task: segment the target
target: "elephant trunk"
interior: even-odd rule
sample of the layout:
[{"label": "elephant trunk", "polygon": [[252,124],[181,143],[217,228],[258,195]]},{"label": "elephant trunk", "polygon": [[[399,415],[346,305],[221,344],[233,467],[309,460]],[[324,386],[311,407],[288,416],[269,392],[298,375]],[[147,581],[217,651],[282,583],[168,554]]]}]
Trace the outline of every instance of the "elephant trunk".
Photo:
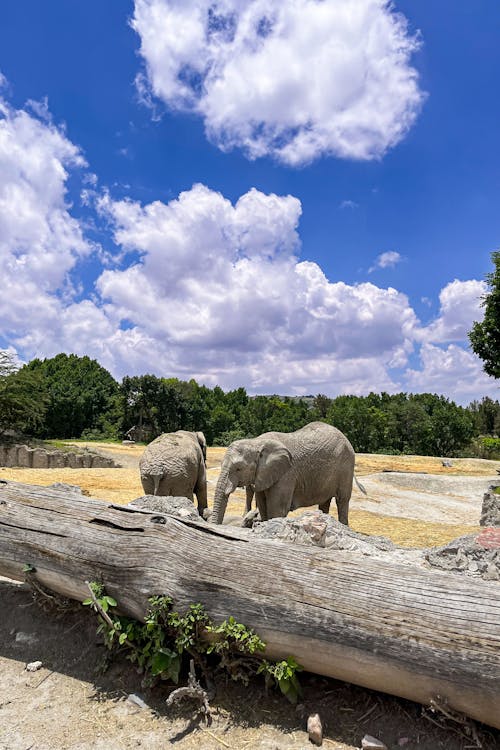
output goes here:
[{"label": "elephant trunk", "polygon": [[155,496],[158,495],[159,484],[161,479],[161,476],[155,475],[153,475],[154,489],[154,493],[153,493]]},{"label": "elephant trunk", "polygon": [[212,517],[212,522],[216,524],[222,524],[229,496],[234,489],[228,477],[228,470],[223,466],[217,483],[214,495],[214,501]]}]

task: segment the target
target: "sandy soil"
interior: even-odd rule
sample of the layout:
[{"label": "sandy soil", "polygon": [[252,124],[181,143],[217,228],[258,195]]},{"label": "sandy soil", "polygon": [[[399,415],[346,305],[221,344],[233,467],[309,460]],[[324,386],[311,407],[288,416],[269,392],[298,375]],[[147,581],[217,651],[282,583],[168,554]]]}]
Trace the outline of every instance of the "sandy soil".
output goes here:
[{"label": "sandy soil", "polygon": [[[319,711],[325,726],[324,748],[355,750],[366,733],[381,738],[390,750],[464,750],[475,746],[458,725],[451,723],[413,703],[332,680],[306,675],[301,680],[304,690],[301,709],[297,710],[276,692],[266,695],[260,680],[254,679],[248,687],[219,680],[212,726],[191,723],[187,707],[167,712],[164,700],[172,686],[162,685],[148,691],[142,688],[140,678],[128,662],[115,663],[105,674],[97,673],[105,651],[95,633],[95,620],[86,609],[59,616],[38,608],[26,586],[0,579],[0,750],[129,750],[140,747],[155,750],[171,745],[183,750],[220,748],[275,750],[305,750],[310,746],[305,729],[307,713]],[[385,535],[406,546],[432,546],[476,529],[483,490],[495,476],[499,462],[463,459],[454,461],[451,468],[443,467],[439,458],[358,455],[356,472],[368,490],[367,498],[355,489],[351,503],[351,524],[355,530]],[[54,470],[0,469],[0,478],[45,485],[58,481],[78,485],[92,497],[123,504],[142,494],[137,465],[143,446],[91,445],[121,462],[123,469]],[[224,448],[211,448],[208,453],[209,498],[213,496]],[[500,734],[483,727],[478,728],[484,750],[500,748]],[[237,492],[232,498],[227,512],[240,514],[244,505],[244,492]],[[140,709],[126,697],[132,693],[140,693],[149,707]],[[26,662],[41,660],[44,666],[34,674],[25,671]]]}]

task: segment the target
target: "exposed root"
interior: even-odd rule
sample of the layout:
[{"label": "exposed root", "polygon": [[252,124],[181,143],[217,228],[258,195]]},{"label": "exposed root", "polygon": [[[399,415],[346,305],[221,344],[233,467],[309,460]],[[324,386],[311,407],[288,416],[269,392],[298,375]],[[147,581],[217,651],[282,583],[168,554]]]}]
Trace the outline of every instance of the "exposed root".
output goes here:
[{"label": "exposed root", "polygon": [[188,685],[174,690],[169,696],[166,701],[166,705],[170,707],[175,703],[187,699],[197,702],[198,706],[193,717],[194,719],[199,713],[203,716],[207,725],[210,725],[212,720],[210,707],[207,693],[200,684],[196,676],[194,668],[194,660],[190,659],[190,670],[188,678]]}]

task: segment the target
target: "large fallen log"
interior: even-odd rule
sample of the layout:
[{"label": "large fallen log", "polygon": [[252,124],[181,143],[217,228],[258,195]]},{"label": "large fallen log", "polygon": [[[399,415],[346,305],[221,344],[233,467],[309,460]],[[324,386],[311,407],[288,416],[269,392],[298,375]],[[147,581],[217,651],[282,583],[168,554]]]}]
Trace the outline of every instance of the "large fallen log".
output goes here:
[{"label": "large fallen log", "polygon": [[179,610],[200,601],[216,622],[231,616],[253,628],[266,641],[269,658],[295,657],[307,670],[428,704],[434,699],[500,729],[500,585],[345,552],[286,544],[259,538],[248,531],[181,520],[165,515],[109,505],[59,489],[0,482],[0,574],[22,580],[25,563],[36,568],[36,579],[44,586],[67,597],[82,600],[89,594],[85,581],[100,579],[125,614],[142,619],[149,595],[169,594]]}]

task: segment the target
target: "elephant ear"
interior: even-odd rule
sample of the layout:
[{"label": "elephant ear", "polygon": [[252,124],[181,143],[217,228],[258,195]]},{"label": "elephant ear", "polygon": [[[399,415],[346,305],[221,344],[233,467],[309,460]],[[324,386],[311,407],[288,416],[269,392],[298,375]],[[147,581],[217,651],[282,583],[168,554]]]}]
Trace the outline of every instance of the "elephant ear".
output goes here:
[{"label": "elephant ear", "polygon": [[292,463],[292,458],[288,449],[279,440],[267,440],[260,449],[255,478],[255,490],[259,492],[268,488],[277,482],[289,469]]},{"label": "elephant ear", "polygon": [[204,459],[206,463],[207,447],[206,439],[203,432],[199,431],[196,434],[197,439],[202,451]]}]

